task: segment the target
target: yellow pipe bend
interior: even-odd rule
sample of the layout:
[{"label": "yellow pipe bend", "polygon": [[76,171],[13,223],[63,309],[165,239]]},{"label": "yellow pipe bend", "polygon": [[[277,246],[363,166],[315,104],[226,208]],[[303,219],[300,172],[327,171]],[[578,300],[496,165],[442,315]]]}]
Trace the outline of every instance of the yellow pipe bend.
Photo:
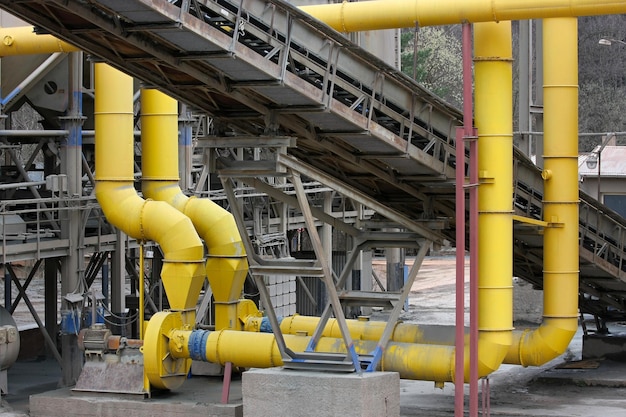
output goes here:
[{"label": "yellow pipe bend", "polygon": [[578,235],[579,229],[577,168],[578,148],[578,81],[577,20],[573,18],[544,19],[544,132],[544,156],[545,170],[554,174],[544,176],[544,220],[557,226],[544,229],[544,320],[539,328],[531,332],[515,332],[513,345],[507,354],[506,362],[526,366],[543,364],[563,353],[578,329],[578,273],[579,251]]},{"label": "yellow pipe bend", "polygon": [[162,276],[172,308],[178,310],[188,310],[194,307],[197,297],[192,300],[193,295],[185,294],[177,295],[173,288],[177,288],[181,282],[199,293],[203,280],[200,265],[203,261],[203,246],[189,219],[164,202],[147,201],[138,196],[133,185],[133,91],[132,78],[103,63],[96,63],[95,68],[95,82],[96,178],[95,195],[108,221],[116,227],[135,239],[157,241],[164,252],[164,265]]},{"label": "yellow pipe bend", "polygon": [[427,2],[418,0],[372,0],[374,1],[348,2],[303,6],[300,9],[325,23],[336,30],[342,32],[405,28],[412,28],[416,25],[422,26],[446,25],[451,24],[508,21],[538,18],[588,16],[607,14],[626,14],[626,3],[622,0],[548,0],[544,1],[514,0],[440,0]]},{"label": "yellow pipe bend", "polygon": [[22,27],[0,28],[0,57],[7,56],[25,55],[48,54],[59,52],[74,52],[80,49],[51,35],[47,34],[38,35],[34,33],[34,28],[30,26]]},{"label": "yellow pipe bend", "polygon": [[[168,203],[191,219],[198,233],[204,240],[208,250],[206,266],[206,274],[212,289],[216,307],[216,329],[239,329],[236,304],[241,294],[248,270],[246,254],[240,235],[232,214],[210,200],[186,196],[180,188],[178,182],[178,108],[175,100],[155,89],[143,89],[141,94],[142,150],[142,189],[144,196]],[[185,288],[180,288],[180,292],[184,292]]]}]

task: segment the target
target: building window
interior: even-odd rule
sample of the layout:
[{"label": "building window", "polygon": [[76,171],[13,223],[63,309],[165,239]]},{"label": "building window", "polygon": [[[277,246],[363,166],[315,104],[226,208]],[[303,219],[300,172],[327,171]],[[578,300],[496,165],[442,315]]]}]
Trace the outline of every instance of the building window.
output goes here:
[{"label": "building window", "polygon": [[603,196],[604,204],[619,214],[626,219],[626,195],[606,194]]}]

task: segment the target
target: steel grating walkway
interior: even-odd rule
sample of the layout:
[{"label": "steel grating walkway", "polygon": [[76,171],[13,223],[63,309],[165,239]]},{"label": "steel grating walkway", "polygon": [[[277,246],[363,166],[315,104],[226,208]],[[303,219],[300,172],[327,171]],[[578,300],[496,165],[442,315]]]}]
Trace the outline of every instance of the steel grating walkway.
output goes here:
[{"label": "steel grating walkway", "polygon": [[[243,0],[239,2],[202,0],[167,1],[163,0],[0,0],[0,7],[104,60],[150,85],[158,86],[173,96],[210,114],[219,136],[262,138],[277,136],[297,137],[297,146],[288,151],[302,163],[320,170],[357,191],[368,195],[402,217],[404,226],[433,240],[454,240],[454,134],[463,117],[460,113],[325,25],[280,0]],[[626,313],[626,221],[581,192],[580,229],[581,310],[609,318],[623,318]],[[543,182],[539,170],[517,150],[515,156],[515,207],[517,214],[541,219]],[[514,269],[516,275],[540,286],[542,281],[542,235],[538,227],[516,223]],[[450,227],[441,230],[428,228],[432,221],[447,221]]]}]

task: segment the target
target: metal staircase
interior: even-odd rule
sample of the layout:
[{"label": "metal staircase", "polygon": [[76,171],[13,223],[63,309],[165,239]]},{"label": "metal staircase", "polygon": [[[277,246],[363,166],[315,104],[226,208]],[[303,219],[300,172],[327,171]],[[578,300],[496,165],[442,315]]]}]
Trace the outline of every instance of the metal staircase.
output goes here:
[{"label": "metal staircase", "polygon": [[[217,1],[184,0],[173,3],[163,0],[51,0],[44,3],[36,0],[0,0],[0,7],[75,45],[212,116],[216,139],[233,147],[285,137],[296,138],[296,143],[273,164],[239,167],[247,172],[247,181],[268,195],[277,191],[258,177],[272,175],[313,178],[352,198],[366,198],[368,206],[425,241],[454,240],[454,171],[457,158],[454,152],[455,130],[461,124],[463,115],[339,34],[289,4],[278,0]],[[580,227],[580,257],[581,311],[609,318],[624,317],[626,310],[626,270],[625,253],[626,221],[581,192]],[[516,214],[541,220],[543,185],[539,170],[520,152],[516,151],[514,195]],[[543,250],[540,230],[526,223],[515,224],[514,274],[541,287]],[[326,282],[328,288],[337,288],[322,254],[317,253],[319,263],[305,265]],[[252,274],[275,273],[283,266],[264,260],[252,260]],[[353,295],[339,290],[327,310],[336,310],[340,298]],[[313,209],[309,215],[328,222],[327,214]],[[362,359],[352,356],[347,362],[358,369]],[[370,297],[358,303],[390,302]]]}]

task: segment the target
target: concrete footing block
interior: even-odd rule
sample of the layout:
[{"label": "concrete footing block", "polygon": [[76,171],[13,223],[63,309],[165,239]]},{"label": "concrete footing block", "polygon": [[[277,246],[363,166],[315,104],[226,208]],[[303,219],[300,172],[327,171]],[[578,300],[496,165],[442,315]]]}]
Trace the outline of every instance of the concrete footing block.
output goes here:
[{"label": "concrete footing block", "polygon": [[245,372],[242,377],[243,417],[273,417],[277,416],[306,417],[314,416],[319,417],[398,417],[400,413],[400,382],[398,374],[389,372],[337,373],[289,370],[281,368],[272,368],[268,369],[255,369]]},{"label": "concrete footing block", "polygon": [[206,403],[201,401],[201,392],[198,393],[198,398],[190,398],[178,399],[175,393],[158,399],[146,399],[136,396],[131,397],[117,394],[75,393],[66,388],[30,396],[29,404],[31,417],[90,417],[94,416],[155,417],[183,417],[196,416],[219,417],[242,417],[242,404],[228,404]]},{"label": "concrete footing block", "polygon": [[221,365],[209,362],[197,361],[193,360],[192,362],[191,371],[192,375],[197,376],[219,376],[223,375],[223,368]]}]

